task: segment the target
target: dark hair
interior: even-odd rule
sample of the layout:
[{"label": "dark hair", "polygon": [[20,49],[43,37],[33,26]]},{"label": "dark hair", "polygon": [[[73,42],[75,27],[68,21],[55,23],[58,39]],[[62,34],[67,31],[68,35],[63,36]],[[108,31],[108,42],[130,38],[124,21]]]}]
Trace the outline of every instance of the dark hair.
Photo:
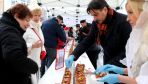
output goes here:
[{"label": "dark hair", "polygon": [[76,24],[76,27],[80,27],[80,24]]},{"label": "dark hair", "polygon": [[65,24],[61,24],[61,25],[63,28],[67,26]]},{"label": "dark hair", "polygon": [[63,21],[63,17],[60,15],[58,15],[57,18]]},{"label": "dark hair", "polygon": [[80,23],[85,23],[87,21],[85,20],[81,20]]},{"label": "dark hair", "polygon": [[87,8],[87,13],[89,14],[91,10],[98,9],[103,9],[105,7],[109,8],[109,6],[105,0],[92,0],[89,4]]},{"label": "dark hair", "polygon": [[70,27],[69,30],[69,32],[73,32],[73,27]]},{"label": "dark hair", "polygon": [[31,12],[27,6],[23,4],[17,4],[15,5],[11,8],[9,10],[13,17],[16,13],[18,16],[16,16],[20,19],[25,19],[27,15],[28,16],[31,18],[32,16]]},{"label": "dark hair", "polygon": [[70,27],[70,29],[73,29],[73,27]]}]

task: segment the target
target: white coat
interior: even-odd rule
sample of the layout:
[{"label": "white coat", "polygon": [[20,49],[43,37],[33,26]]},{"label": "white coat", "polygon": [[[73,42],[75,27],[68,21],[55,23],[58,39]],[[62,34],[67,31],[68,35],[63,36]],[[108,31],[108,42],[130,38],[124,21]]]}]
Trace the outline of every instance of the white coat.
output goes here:
[{"label": "white coat", "polygon": [[[28,28],[27,29],[23,36],[27,44],[28,50],[30,52],[28,57],[35,61],[38,65],[40,68],[41,66],[40,54],[41,52],[41,47],[39,48],[32,48],[32,44],[39,40],[40,40],[38,36],[36,34],[32,29],[32,28],[38,32],[38,34],[40,37],[43,43],[44,43],[44,39],[43,34],[41,30],[41,23],[36,23],[32,21],[30,21],[30,27]],[[43,44],[42,50],[46,51],[45,50],[45,48]]]},{"label": "white coat", "polygon": [[[131,77],[133,77],[133,73],[132,75],[131,71],[132,73],[131,69],[133,58],[134,60],[137,53],[138,49],[141,45],[142,42],[141,41],[143,38],[143,34],[145,30],[138,28],[136,28],[132,30],[131,34],[126,46],[126,58],[128,71],[128,75]],[[147,84],[148,82],[148,61],[146,61],[146,62],[142,64],[140,69],[139,74],[136,78],[137,84]],[[144,53],[140,55],[141,59],[138,60],[145,59],[148,57],[148,47],[142,52]],[[137,62],[141,62],[139,61],[137,60]],[[145,36],[147,36],[146,34]]]},{"label": "white coat", "polygon": [[132,60],[137,51],[140,44],[140,42],[141,38],[140,38],[142,33],[142,29],[140,28],[133,28],[131,33],[130,36],[130,37],[127,42],[126,47],[126,62],[128,71],[128,75],[131,77],[132,77],[132,73],[131,73],[130,69],[132,65]]},{"label": "white coat", "polygon": [[148,62],[147,62],[143,64],[141,68],[139,76],[136,78],[137,84],[148,84]]},{"label": "white coat", "polygon": [[[33,29],[37,32],[41,39],[44,45],[44,39],[43,34],[41,30],[41,23],[36,23],[32,21],[30,21],[30,27],[28,28],[27,29],[23,36],[24,40],[25,39],[28,49],[28,57],[35,61],[38,65],[39,69],[39,71],[35,74],[31,74],[32,84],[37,84],[40,77],[40,73],[41,61],[40,59],[41,47],[39,48],[32,48],[32,45],[39,40],[40,40],[36,33],[33,31]],[[45,48],[43,44],[42,50],[46,51],[45,50]]]}]

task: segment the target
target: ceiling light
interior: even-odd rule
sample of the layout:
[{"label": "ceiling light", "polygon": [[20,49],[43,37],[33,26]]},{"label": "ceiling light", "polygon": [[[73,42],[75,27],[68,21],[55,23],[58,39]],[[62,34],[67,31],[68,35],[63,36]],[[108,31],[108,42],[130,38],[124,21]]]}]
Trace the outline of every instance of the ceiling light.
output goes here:
[{"label": "ceiling light", "polygon": [[75,5],[78,7],[80,7],[80,4]]},{"label": "ceiling light", "polygon": [[41,3],[36,3],[40,6],[43,4]]},{"label": "ceiling light", "polygon": [[75,12],[78,14],[81,12],[77,11]]}]

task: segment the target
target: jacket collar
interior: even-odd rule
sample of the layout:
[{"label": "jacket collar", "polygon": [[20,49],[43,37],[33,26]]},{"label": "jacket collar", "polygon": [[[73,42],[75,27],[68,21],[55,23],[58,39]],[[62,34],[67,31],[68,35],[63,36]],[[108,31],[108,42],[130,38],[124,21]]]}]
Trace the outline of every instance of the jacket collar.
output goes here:
[{"label": "jacket collar", "polygon": [[101,24],[109,24],[111,21],[114,14],[114,10],[110,8],[108,10],[107,16],[103,23]]},{"label": "jacket collar", "polygon": [[2,18],[0,20],[1,22],[7,25],[12,27],[13,28],[17,29],[21,34],[22,35],[26,32],[21,28],[19,24],[16,20],[10,13],[11,12],[7,11],[5,13],[4,11]]},{"label": "jacket collar", "polygon": [[41,22],[39,22],[37,23],[31,20],[30,23],[30,28],[38,29],[41,28]]},{"label": "jacket collar", "polygon": [[53,22],[57,22],[55,23],[59,24],[57,19],[55,18],[57,17],[55,17],[50,20]]}]

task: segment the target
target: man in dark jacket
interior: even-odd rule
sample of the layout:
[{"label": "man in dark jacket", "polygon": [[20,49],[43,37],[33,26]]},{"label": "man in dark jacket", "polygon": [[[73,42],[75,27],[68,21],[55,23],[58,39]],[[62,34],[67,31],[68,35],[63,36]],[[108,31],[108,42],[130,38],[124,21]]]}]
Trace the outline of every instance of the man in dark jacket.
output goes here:
[{"label": "man in dark jacket", "polygon": [[47,54],[46,53],[46,57],[43,61],[42,59],[41,72],[41,76],[44,74],[45,70],[45,66],[46,64],[48,69],[54,60],[55,60],[56,56],[56,49],[58,44],[58,40],[59,40],[65,43],[66,41],[66,35],[62,27],[61,26],[62,20],[63,22],[63,17],[59,15],[58,16],[49,20],[43,22],[42,27],[43,34],[45,39],[45,46]]},{"label": "man in dark jacket", "polygon": [[81,27],[79,31],[80,35],[80,38],[78,42],[80,43],[85,37],[87,37],[91,27],[91,24],[86,22],[86,20],[81,20],[80,23],[82,27]]},{"label": "man in dark jacket", "polygon": [[71,67],[73,60],[77,60],[82,53],[83,53],[95,42],[99,45],[101,45],[103,49],[104,57],[104,64],[112,64],[121,67],[125,67],[122,63],[118,62],[122,59],[125,58],[125,46],[128,39],[131,31],[131,27],[129,23],[126,20],[126,16],[122,14],[116,12],[109,7],[105,0],[92,0],[89,4],[87,9],[88,10],[86,11],[94,17],[94,21],[92,22],[92,26],[91,31],[87,38],[84,39],[76,48],[68,58],[65,63],[68,68]]},{"label": "man in dark jacket", "polygon": [[80,24],[76,24],[76,39],[74,39],[78,42],[80,38],[80,31],[79,33],[80,28]]},{"label": "man in dark jacket", "polygon": [[[28,24],[29,24],[29,20],[25,17],[28,17],[29,13],[29,11],[31,15],[31,13],[28,8],[27,7],[27,6],[21,4],[17,4],[8,11],[3,13],[2,17],[0,20],[0,68],[1,66],[0,73],[1,77],[0,79],[0,83],[3,84],[31,84],[31,74],[33,74],[37,72],[38,68],[37,64],[32,60],[28,58],[27,57],[28,53],[27,52],[27,46],[25,40],[23,39],[24,29],[26,29]],[[19,11],[18,8],[21,8]],[[13,15],[12,13],[13,11]],[[24,13],[25,11],[25,15]],[[20,21],[22,22],[19,22]]]},{"label": "man in dark jacket", "polygon": [[[75,40],[77,40],[79,44],[88,34],[90,30],[91,26],[91,24],[86,22],[86,20],[82,20],[81,19],[80,24],[76,24],[76,27],[77,31],[76,29],[77,39]],[[81,28],[80,26],[81,23]]]},{"label": "man in dark jacket", "polygon": [[[97,68],[97,60],[96,59],[98,58],[98,54],[100,50],[95,41],[86,51],[86,53],[88,56],[91,62],[95,69]],[[80,38],[78,42],[81,43],[89,34],[91,28],[91,24],[86,22],[86,20],[81,20],[80,23],[82,27],[80,28],[79,33],[80,33],[79,38]]]}]

